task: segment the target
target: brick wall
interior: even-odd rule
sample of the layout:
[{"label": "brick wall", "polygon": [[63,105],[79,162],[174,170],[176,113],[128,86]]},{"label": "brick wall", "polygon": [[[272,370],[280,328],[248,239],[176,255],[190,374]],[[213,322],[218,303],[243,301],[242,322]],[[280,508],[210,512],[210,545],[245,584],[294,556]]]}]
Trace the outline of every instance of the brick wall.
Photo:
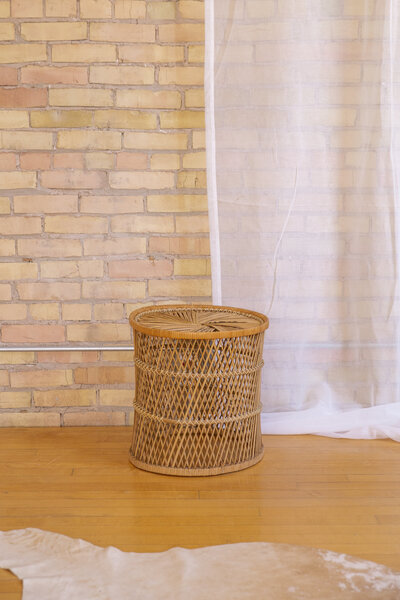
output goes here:
[{"label": "brick wall", "polygon": [[[209,301],[211,293],[206,192],[203,92],[204,5],[202,0],[0,0],[0,275],[1,345],[131,345],[131,333],[127,315],[134,309],[148,303],[178,301]],[[131,352],[82,352],[0,352],[0,425],[121,425],[130,423],[134,380]]]}]

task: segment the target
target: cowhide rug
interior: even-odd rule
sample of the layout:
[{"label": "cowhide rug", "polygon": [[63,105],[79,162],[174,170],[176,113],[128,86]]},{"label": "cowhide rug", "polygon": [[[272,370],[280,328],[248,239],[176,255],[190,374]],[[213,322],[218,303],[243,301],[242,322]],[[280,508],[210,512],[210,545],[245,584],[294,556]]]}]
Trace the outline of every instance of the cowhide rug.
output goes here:
[{"label": "cowhide rug", "polygon": [[79,539],[74,539],[58,534],[31,528],[0,533],[0,567],[10,570],[23,581],[23,600],[306,600],[400,600],[400,574],[384,566],[345,555],[328,551],[283,544],[261,543],[241,543],[192,549],[174,548],[161,553],[125,553],[113,547],[101,548]]}]

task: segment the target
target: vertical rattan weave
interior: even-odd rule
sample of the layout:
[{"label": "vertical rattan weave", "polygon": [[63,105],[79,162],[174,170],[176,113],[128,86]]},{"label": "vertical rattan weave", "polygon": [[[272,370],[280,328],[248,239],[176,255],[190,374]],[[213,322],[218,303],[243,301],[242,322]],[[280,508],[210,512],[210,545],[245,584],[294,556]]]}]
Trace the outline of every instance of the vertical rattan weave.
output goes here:
[{"label": "vertical rattan weave", "polygon": [[135,409],[130,460],[138,468],[165,474],[191,476],[222,474],[246,468],[261,460],[263,452],[260,424],[260,386],[264,332],[268,326],[268,318],[261,314],[236,308],[207,305],[168,305],[142,308],[130,314],[130,322],[134,330],[136,389],[134,404]]}]

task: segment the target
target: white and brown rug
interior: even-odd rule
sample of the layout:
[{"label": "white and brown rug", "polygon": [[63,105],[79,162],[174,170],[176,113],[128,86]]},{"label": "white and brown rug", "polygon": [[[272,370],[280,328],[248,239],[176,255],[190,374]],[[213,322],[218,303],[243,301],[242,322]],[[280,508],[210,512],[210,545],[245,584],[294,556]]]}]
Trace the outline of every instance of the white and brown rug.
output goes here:
[{"label": "white and brown rug", "polygon": [[101,548],[79,539],[74,539],[58,534],[31,528],[0,533],[0,567],[10,570],[23,581],[23,600],[340,600],[400,600],[400,574],[384,566],[345,555],[322,550],[283,544],[257,543],[243,543],[192,549],[174,548],[162,553],[125,553],[113,547]]}]

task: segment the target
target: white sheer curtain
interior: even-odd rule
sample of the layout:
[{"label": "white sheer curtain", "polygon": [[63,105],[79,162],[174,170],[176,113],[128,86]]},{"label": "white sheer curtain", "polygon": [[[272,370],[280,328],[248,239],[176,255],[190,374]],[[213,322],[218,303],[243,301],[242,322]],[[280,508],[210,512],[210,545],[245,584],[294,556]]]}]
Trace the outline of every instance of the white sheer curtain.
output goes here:
[{"label": "white sheer curtain", "polygon": [[397,0],[206,0],[206,78],[207,155],[214,302],[258,310],[269,315],[271,327],[266,331],[262,392],[264,433],[310,433],[357,438],[390,437],[400,441],[400,291],[399,284],[400,208],[399,203],[400,137],[400,10]]}]

